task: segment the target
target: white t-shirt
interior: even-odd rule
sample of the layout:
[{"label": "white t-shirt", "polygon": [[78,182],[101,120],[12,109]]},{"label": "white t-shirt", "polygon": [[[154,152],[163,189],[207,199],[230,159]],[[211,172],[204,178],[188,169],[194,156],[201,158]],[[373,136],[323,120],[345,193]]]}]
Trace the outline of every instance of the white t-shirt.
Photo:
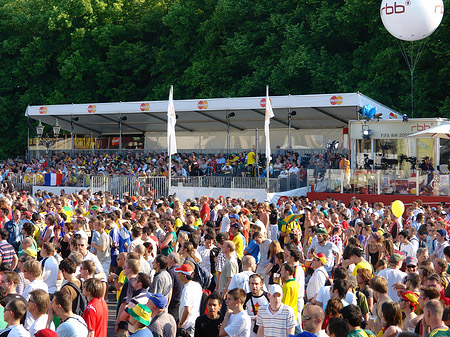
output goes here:
[{"label": "white t-shirt", "polygon": [[328,274],[323,266],[321,266],[321,267],[315,270],[308,283],[306,290],[306,292],[308,300],[314,299],[313,298],[325,284],[328,278]]},{"label": "white t-shirt", "polygon": [[49,294],[54,294],[57,288],[56,284],[59,271],[59,266],[57,261],[53,256],[51,257],[46,258],[44,263],[41,262],[41,266],[43,263],[42,274],[42,279],[47,285]]},{"label": "white t-shirt", "polygon": [[231,314],[229,318],[227,326],[224,328],[226,333],[231,337],[249,337],[251,329],[251,321],[249,316],[245,310],[244,310],[236,314]]},{"label": "white t-shirt", "polygon": [[190,313],[182,327],[186,329],[194,325],[195,325],[195,321],[200,314],[200,308],[202,293],[202,288],[200,284],[194,281],[190,281],[184,285],[184,286],[180,300],[179,313],[179,317],[182,317],[183,312],[185,307],[190,307]]},{"label": "white t-shirt", "polygon": [[48,293],[48,287],[46,283],[41,279],[36,279],[28,284],[25,288],[23,293],[22,294],[23,297],[28,301],[30,297],[30,292],[37,289],[41,289]]},{"label": "white t-shirt", "polygon": [[413,244],[410,242],[409,244],[405,245],[406,244],[401,244],[400,247],[400,251],[408,257],[413,256],[415,257],[416,255],[416,250]]},{"label": "white t-shirt", "polygon": [[225,214],[222,219],[221,223],[220,232],[224,233],[228,233],[230,229],[230,220],[228,214]]},{"label": "white t-shirt", "polygon": [[269,253],[270,245],[272,241],[269,239],[267,239],[259,245],[260,247],[260,260],[259,262],[256,270],[259,274],[264,275],[264,273],[265,269],[270,261]]},{"label": "white t-shirt", "polygon": [[[325,311],[327,305],[329,300],[330,300],[330,292],[331,286],[326,286],[322,288],[321,288],[318,293],[316,297],[316,301],[321,302],[323,310]],[[348,303],[357,305],[357,300],[355,294],[350,291],[349,292],[348,291],[344,300]]]},{"label": "white t-shirt", "polygon": [[391,301],[398,302],[399,300],[399,295],[398,297],[397,292],[393,287],[395,283],[403,282],[404,278],[408,275],[407,274],[399,270],[395,269],[388,268],[388,269],[381,270],[378,274],[378,276],[381,276],[385,278],[388,282],[388,296],[393,300]]},{"label": "white t-shirt", "polygon": [[[104,272],[104,270],[99,260],[96,255],[92,254],[93,253],[88,252],[86,256],[83,259],[83,261],[89,260],[90,261],[94,262],[94,263],[96,267],[96,273]],[[106,282],[106,279],[105,280]]]},{"label": "white t-shirt", "polygon": [[238,273],[233,276],[230,282],[228,289],[231,290],[235,288],[240,288],[244,290],[247,293],[251,292],[251,290],[249,284],[249,277],[255,273],[252,271],[244,271],[239,273]]},{"label": "white t-shirt", "polygon": [[14,326],[7,327],[6,329],[2,331],[2,333],[6,333],[8,331],[10,332],[6,335],[9,337],[30,337],[30,333],[21,325],[17,325],[19,326],[14,325]]},{"label": "white t-shirt", "polygon": [[200,254],[203,267],[209,271],[210,272],[211,272],[211,268],[210,253],[211,249],[208,249],[204,246],[199,246],[197,252]]},{"label": "white t-shirt", "polygon": [[87,325],[81,316],[75,315],[67,319],[62,323],[60,324],[56,330],[58,337],[87,337],[88,333]]},{"label": "white t-shirt", "polygon": [[[49,315],[45,314],[36,319],[31,326],[29,330],[30,336],[34,337],[34,334],[40,330],[45,329],[47,324],[48,316]],[[54,323],[52,321],[51,324],[50,329],[54,331],[55,329]]]}]

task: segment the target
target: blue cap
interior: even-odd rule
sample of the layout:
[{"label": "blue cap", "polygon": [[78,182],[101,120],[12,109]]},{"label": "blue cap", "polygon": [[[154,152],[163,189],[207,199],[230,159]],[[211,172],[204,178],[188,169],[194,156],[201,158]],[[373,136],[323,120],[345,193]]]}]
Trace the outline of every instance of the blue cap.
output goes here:
[{"label": "blue cap", "polygon": [[232,214],[234,215],[230,215],[229,218],[234,218],[239,220],[239,216],[236,214]]},{"label": "blue cap", "polygon": [[155,306],[161,309],[165,308],[167,305],[167,300],[165,296],[159,293],[151,294],[153,293],[147,293],[147,297],[155,304]]}]

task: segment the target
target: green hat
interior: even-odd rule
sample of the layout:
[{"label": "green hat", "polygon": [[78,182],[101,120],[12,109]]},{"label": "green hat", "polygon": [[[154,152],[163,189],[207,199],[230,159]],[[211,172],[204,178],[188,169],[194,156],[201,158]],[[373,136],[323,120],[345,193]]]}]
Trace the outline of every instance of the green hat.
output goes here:
[{"label": "green hat", "polygon": [[328,234],[328,232],[323,228],[319,228],[316,230],[316,234]]},{"label": "green hat", "polygon": [[139,304],[134,307],[127,310],[130,315],[131,316],[139,322],[146,326],[150,325],[151,314],[151,310],[146,306],[142,304]]},{"label": "green hat", "polygon": [[99,207],[95,205],[91,207],[90,210],[97,210],[95,211],[99,210]]}]

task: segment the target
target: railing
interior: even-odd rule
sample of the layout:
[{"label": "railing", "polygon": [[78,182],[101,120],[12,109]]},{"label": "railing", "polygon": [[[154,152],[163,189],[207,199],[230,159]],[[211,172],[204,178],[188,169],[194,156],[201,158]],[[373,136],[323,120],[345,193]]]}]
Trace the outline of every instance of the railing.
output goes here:
[{"label": "railing", "polygon": [[446,196],[450,196],[450,176],[447,174],[443,174],[432,172],[424,172],[420,170],[353,170],[347,171],[336,169],[308,169],[307,184],[316,192],[341,193],[370,194],[388,194],[411,195],[425,195]]},{"label": "railing", "polygon": [[[203,176],[199,177],[177,178],[172,179],[172,186],[185,187],[196,187],[194,188],[203,187],[228,188],[237,189],[266,189],[266,179],[257,177],[239,177],[224,175],[226,176]],[[269,181],[269,192],[275,192],[279,190],[279,183],[277,178],[270,178]]]}]

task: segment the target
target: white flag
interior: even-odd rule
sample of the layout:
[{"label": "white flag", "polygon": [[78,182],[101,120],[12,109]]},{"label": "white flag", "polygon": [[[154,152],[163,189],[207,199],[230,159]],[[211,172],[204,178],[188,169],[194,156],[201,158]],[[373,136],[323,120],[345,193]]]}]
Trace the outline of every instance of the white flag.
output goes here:
[{"label": "white flag", "polygon": [[[177,149],[175,131],[176,117],[174,105],[173,100],[173,86],[171,86],[169,95],[169,99],[167,117],[167,139],[168,151],[169,159],[173,154],[177,153]],[[170,163],[170,158],[169,161]]]},{"label": "white flag", "polygon": [[269,161],[271,160],[270,138],[270,132],[269,127],[270,123],[270,119],[274,117],[274,114],[272,109],[271,102],[269,96],[269,89],[267,85],[266,90],[266,101],[265,120],[265,124],[264,128],[266,141],[266,160]]}]

